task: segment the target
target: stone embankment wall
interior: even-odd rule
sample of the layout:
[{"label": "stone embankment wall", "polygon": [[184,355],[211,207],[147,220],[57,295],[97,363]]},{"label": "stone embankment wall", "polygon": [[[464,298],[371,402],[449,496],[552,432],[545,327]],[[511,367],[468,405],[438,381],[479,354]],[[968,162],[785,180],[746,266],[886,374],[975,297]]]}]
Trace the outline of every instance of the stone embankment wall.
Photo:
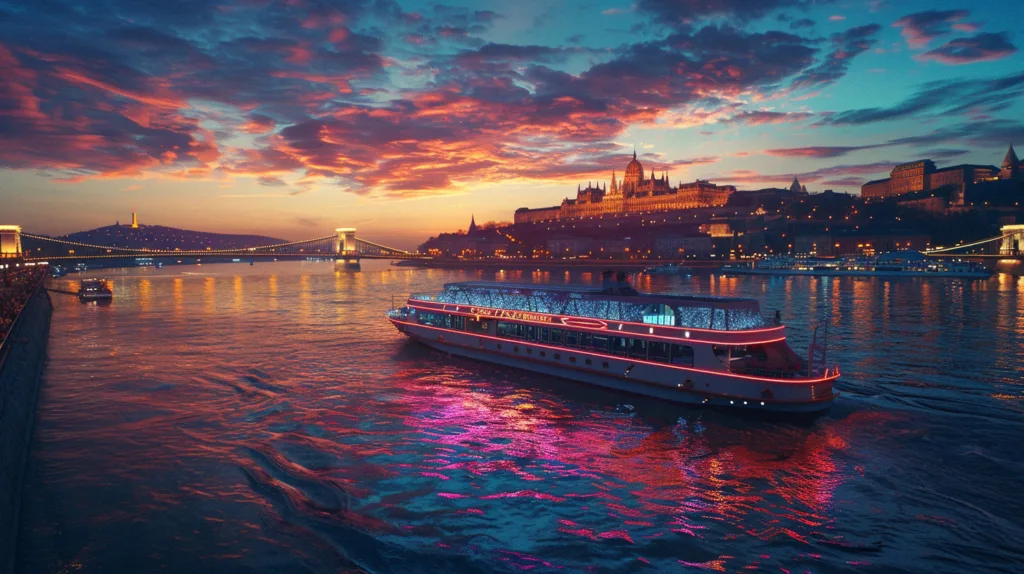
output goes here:
[{"label": "stone embankment wall", "polygon": [[13,573],[19,527],[22,484],[32,439],[37,399],[46,355],[52,307],[47,291],[40,286],[26,304],[0,352],[0,574]]}]

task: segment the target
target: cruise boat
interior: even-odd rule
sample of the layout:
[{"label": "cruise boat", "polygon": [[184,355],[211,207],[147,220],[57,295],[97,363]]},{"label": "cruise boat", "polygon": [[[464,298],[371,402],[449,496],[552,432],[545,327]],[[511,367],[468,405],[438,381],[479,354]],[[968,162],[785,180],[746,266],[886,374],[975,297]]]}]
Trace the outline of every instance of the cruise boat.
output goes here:
[{"label": "cruise boat", "polygon": [[81,283],[79,293],[79,297],[82,302],[104,302],[112,300],[112,292],[108,285],[106,280],[93,278],[91,279],[84,279]]},{"label": "cruise boat", "polygon": [[838,393],[832,388],[840,370],[826,363],[825,331],[816,331],[807,356],[802,358],[787,345],[784,325],[776,318],[763,318],[757,300],[725,297],[646,294],[636,292],[622,279],[599,288],[478,282],[447,283],[439,294],[410,295],[405,306],[389,311],[386,316],[398,330],[414,340],[448,353],[677,402],[761,411],[817,413],[828,408]]},{"label": "cruise boat", "polygon": [[982,279],[990,278],[993,272],[982,265],[964,261],[930,258],[917,251],[895,251],[872,257],[826,258],[779,256],[762,259],[757,261],[731,264],[721,267],[722,272],[735,275],[784,275],[918,277]]},{"label": "cruise boat", "polygon": [[692,275],[693,271],[691,268],[675,263],[669,263],[645,268],[642,272],[649,275],[684,275],[688,276]]}]

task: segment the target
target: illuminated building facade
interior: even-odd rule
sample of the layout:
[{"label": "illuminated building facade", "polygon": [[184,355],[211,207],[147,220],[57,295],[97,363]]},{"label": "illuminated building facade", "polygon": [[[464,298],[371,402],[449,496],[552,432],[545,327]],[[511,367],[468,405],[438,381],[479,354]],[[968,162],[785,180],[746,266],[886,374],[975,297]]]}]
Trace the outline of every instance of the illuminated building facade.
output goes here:
[{"label": "illuminated building facade", "polygon": [[896,166],[892,171],[889,178],[871,181],[864,184],[861,189],[861,196],[868,200],[877,200],[917,192],[934,190],[946,186],[955,187],[948,204],[953,205],[963,205],[963,199],[967,190],[972,186],[981,182],[997,180],[1017,180],[1024,179],[1024,172],[1021,168],[1021,164],[1011,144],[1000,168],[990,165],[977,165],[965,164],[938,169],[931,160],[922,160]]},{"label": "illuminated building facade", "polygon": [[633,158],[627,166],[621,182],[613,171],[610,183],[589,183],[586,188],[578,187],[576,199],[565,198],[560,206],[532,209],[524,207],[517,210],[514,219],[515,223],[532,223],[599,216],[625,215],[649,212],[682,210],[706,207],[721,207],[737,189],[732,186],[719,186],[703,180],[671,186],[667,172],[658,177],[653,171],[647,176],[641,163],[637,160],[635,152]]}]

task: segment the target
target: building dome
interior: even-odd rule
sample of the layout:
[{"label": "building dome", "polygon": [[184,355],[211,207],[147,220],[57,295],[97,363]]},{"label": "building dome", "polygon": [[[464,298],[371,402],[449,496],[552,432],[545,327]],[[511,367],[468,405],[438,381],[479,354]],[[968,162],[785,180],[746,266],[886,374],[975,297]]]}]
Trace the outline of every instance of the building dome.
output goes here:
[{"label": "building dome", "polygon": [[622,181],[622,190],[628,193],[632,193],[636,191],[638,186],[644,179],[644,171],[641,163],[636,158],[636,153],[634,150],[633,158],[626,167],[625,174]]},{"label": "building dome", "polygon": [[644,179],[644,171],[641,163],[636,158],[636,153],[634,150],[633,159],[628,164],[625,171],[625,178],[629,180],[635,179],[637,181]]}]

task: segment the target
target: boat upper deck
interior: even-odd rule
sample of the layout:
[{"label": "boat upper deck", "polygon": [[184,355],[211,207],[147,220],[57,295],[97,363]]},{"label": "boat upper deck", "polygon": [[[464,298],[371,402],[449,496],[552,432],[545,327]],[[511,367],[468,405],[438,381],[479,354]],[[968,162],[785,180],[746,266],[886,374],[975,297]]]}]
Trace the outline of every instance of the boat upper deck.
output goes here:
[{"label": "boat upper deck", "polygon": [[700,295],[684,295],[639,293],[627,286],[621,284],[606,288],[586,286],[517,284],[494,282],[462,282],[445,284],[443,291],[435,295],[411,295],[411,300],[528,312],[699,329],[734,331],[753,330],[776,326],[774,322],[761,316],[758,301],[754,299]]}]

